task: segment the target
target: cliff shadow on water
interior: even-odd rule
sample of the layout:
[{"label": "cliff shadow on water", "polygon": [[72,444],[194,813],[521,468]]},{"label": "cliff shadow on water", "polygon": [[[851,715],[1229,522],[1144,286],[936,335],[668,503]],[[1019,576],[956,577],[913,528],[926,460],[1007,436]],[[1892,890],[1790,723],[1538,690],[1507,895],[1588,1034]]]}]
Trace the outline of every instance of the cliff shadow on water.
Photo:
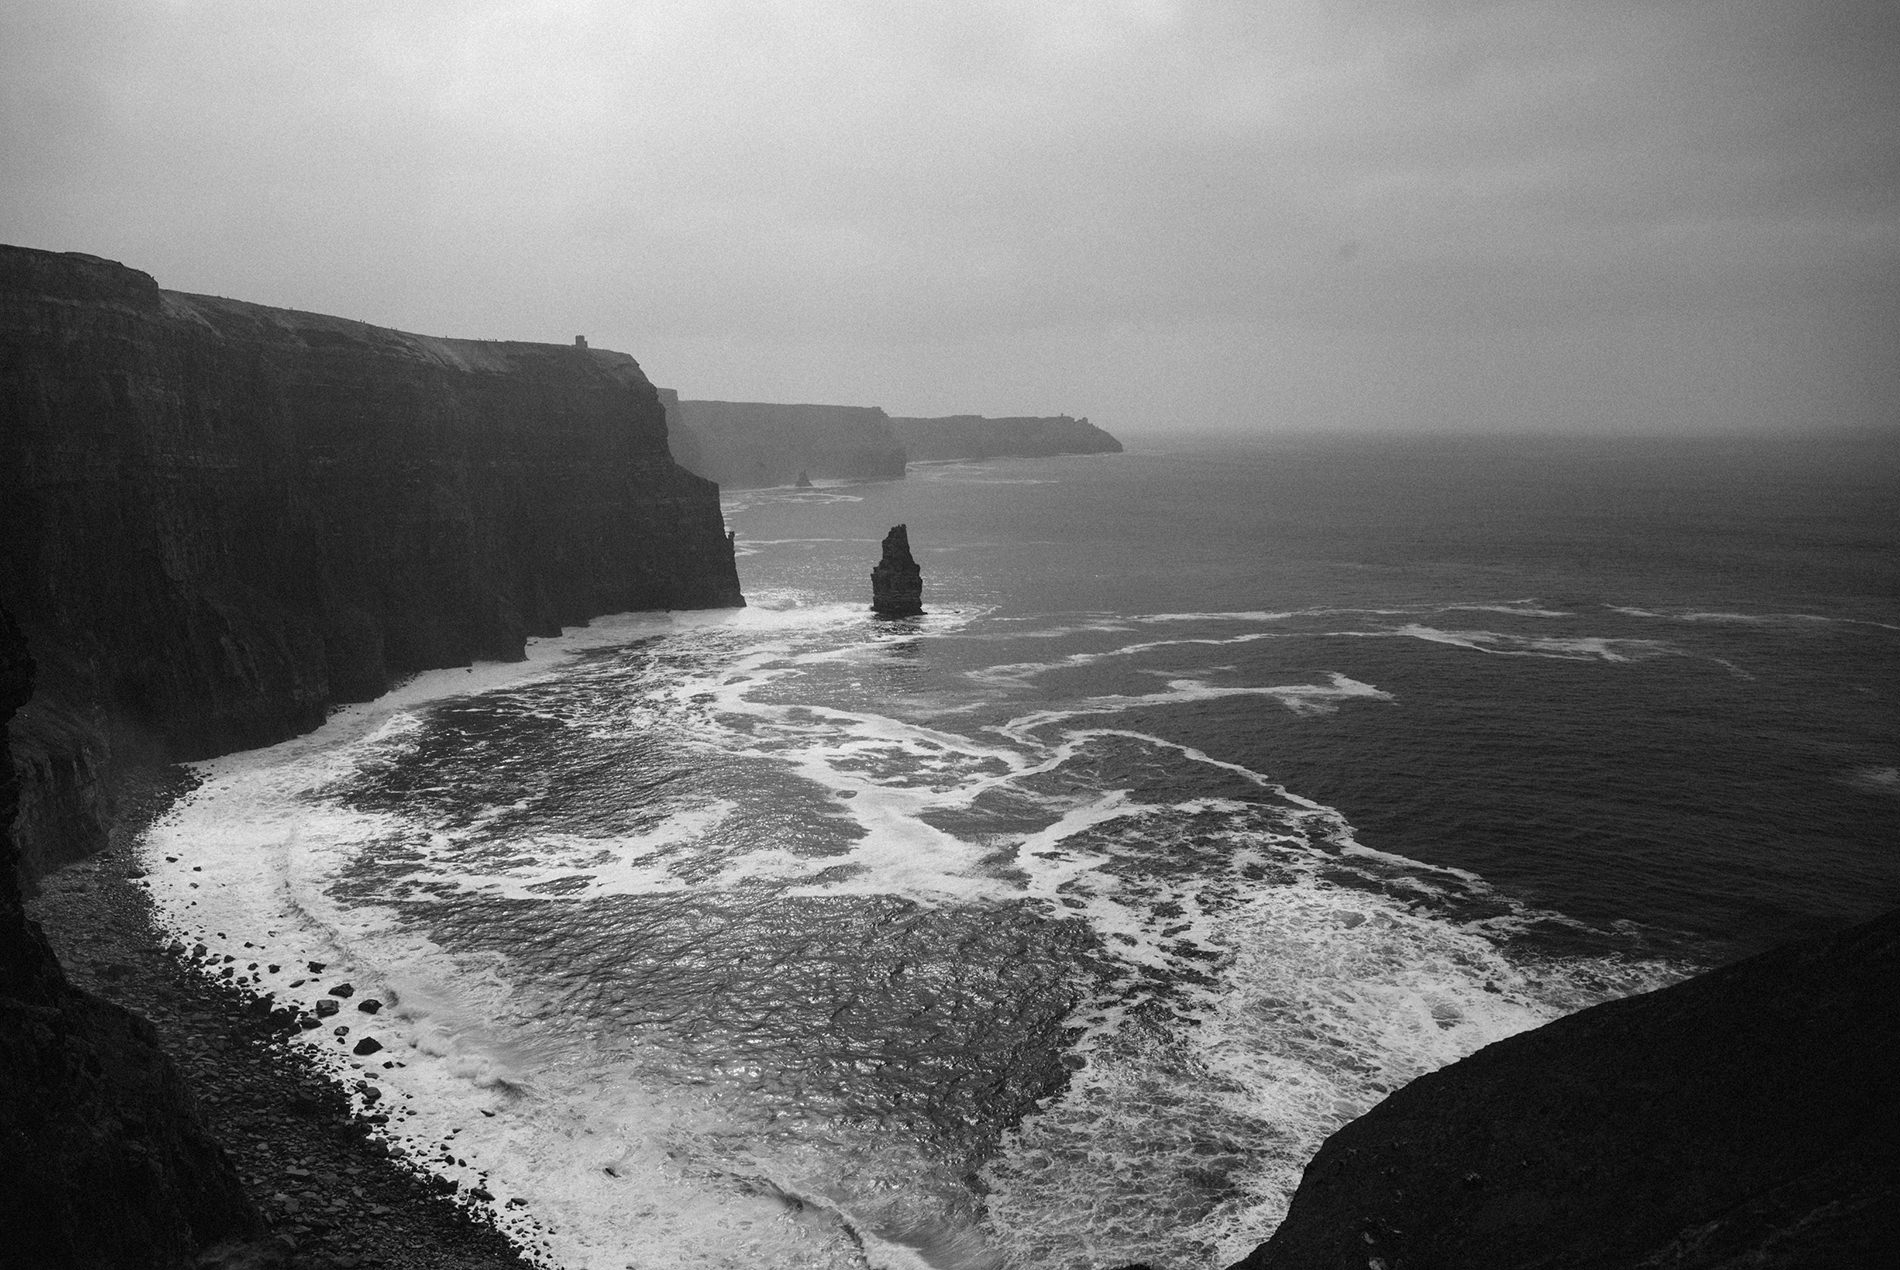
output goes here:
[{"label": "cliff shadow on water", "polygon": [[583,346],[430,338],[338,318],[161,290],[150,275],[93,257],[0,246],[0,600],[15,613],[40,666],[40,688],[13,726],[28,874],[97,848],[111,807],[106,777],[115,762],[201,757],[270,742],[316,725],[336,703],[369,699],[416,670],[522,655],[525,640],[608,612],[743,604],[714,485],[672,462],[660,399],[633,357]]}]

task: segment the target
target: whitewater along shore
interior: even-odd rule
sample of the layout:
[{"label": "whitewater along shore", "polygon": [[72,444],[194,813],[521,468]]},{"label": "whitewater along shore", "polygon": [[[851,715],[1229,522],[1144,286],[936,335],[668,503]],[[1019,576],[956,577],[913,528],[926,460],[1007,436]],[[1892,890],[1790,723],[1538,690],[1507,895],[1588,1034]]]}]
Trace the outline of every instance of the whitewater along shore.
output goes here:
[{"label": "whitewater along shore", "polygon": [[[513,1254],[444,1220],[372,1238],[392,1213],[440,1209],[345,1133],[341,1096],[317,1086],[271,1037],[268,1007],[254,1019],[165,956],[142,908],[129,908],[126,847],[148,816],[125,818],[127,770],[263,746],[317,727],[337,705],[371,699],[420,670],[523,657],[528,641],[605,613],[744,605],[715,487],[671,461],[660,399],[632,356],[575,345],[447,339],[388,330],[341,318],[161,290],[152,276],[97,257],[0,245],[0,393],[10,426],[0,430],[0,711],[9,726],[0,790],[0,1257],[37,1265],[181,1266],[220,1241],[249,1241],[267,1217],[329,1265],[370,1254],[396,1266],[503,1264]],[[79,991],[21,910],[21,894],[44,889],[36,910],[55,930]],[[165,1046],[212,1092],[201,1113]],[[217,1139],[223,1133],[253,1185],[256,1212]]]},{"label": "whitewater along shore", "polygon": [[442,1180],[422,1177],[394,1158],[373,1135],[370,1122],[352,1115],[346,1092],[287,1041],[296,1026],[220,979],[222,955],[196,960],[154,925],[150,902],[141,886],[136,846],[145,829],[196,783],[188,769],[169,766],[134,774],[119,789],[120,813],[107,850],[43,879],[42,893],[29,904],[75,985],[134,1010],[152,1021],[163,1047],[188,1078],[206,1125],[222,1144],[269,1226],[269,1237],[231,1254],[230,1268],[279,1265],[289,1270],[500,1270],[530,1265],[503,1235],[478,1218]]}]

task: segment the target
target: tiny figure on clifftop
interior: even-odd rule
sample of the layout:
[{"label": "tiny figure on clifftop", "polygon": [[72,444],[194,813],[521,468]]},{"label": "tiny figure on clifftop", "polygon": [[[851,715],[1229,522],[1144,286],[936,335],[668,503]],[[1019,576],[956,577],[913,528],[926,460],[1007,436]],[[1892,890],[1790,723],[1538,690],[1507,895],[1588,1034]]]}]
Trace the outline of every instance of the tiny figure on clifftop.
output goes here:
[{"label": "tiny figure on clifftop", "polygon": [[883,539],[881,560],[872,571],[873,611],[882,616],[914,616],[923,614],[921,570],[910,551],[906,526],[901,524],[892,528]]}]

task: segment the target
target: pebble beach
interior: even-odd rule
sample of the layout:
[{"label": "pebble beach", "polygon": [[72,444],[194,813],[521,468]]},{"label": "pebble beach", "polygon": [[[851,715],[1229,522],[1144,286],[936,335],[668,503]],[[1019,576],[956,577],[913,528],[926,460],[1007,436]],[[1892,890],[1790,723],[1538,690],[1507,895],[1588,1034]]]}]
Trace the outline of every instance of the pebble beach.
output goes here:
[{"label": "pebble beach", "polygon": [[144,829],[194,783],[185,769],[169,768],[127,779],[120,791],[120,812],[109,850],[50,874],[29,904],[74,984],[147,1018],[192,1087],[203,1121],[224,1146],[271,1231],[264,1245],[223,1251],[201,1266],[281,1266],[289,1270],[505,1270],[529,1265],[507,1239],[458,1202],[459,1193],[404,1166],[376,1137],[372,1120],[352,1113],[346,1093],[286,1041],[298,1022],[270,1012],[219,977],[217,961],[194,958],[154,927],[134,848]]}]

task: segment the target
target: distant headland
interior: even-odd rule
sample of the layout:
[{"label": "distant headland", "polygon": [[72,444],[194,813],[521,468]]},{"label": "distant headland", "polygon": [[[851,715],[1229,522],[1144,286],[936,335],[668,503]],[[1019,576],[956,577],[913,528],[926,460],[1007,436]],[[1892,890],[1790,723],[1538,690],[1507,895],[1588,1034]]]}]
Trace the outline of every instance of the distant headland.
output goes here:
[{"label": "distant headland", "polygon": [[674,458],[686,468],[727,488],[758,488],[792,484],[801,473],[816,479],[868,481],[903,479],[907,463],[1002,458],[1118,453],[1124,448],[1116,438],[1085,419],[1070,416],[987,418],[970,414],[932,418],[892,417],[879,407],[684,400],[673,390],[659,389],[667,414],[669,440]]}]

